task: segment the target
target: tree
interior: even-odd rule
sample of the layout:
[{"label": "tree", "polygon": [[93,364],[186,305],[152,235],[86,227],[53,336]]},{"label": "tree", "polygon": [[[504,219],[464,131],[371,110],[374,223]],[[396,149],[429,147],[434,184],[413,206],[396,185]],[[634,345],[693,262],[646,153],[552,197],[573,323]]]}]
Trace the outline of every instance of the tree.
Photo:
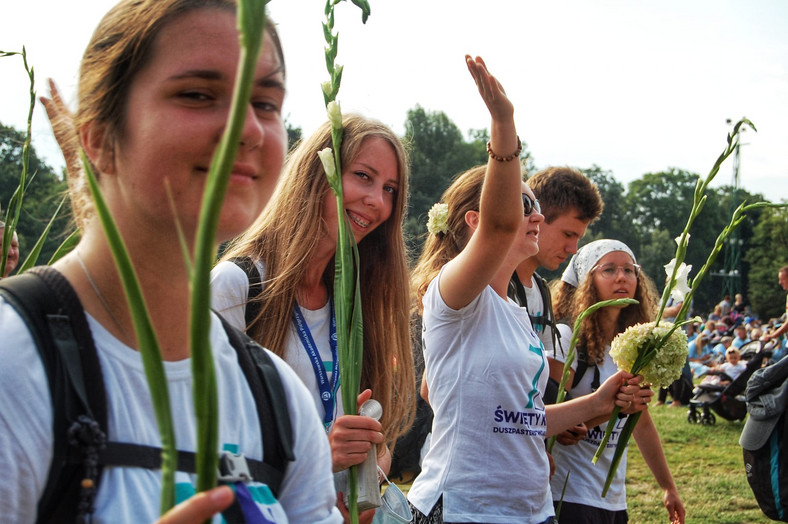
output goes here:
[{"label": "tree", "polygon": [[668,231],[664,229],[655,229],[650,232],[647,238],[642,239],[640,248],[637,253],[638,261],[646,275],[650,277],[661,292],[664,288],[667,275],[663,266],[672,259],[676,249],[676,244]]},{"label": "tree", "polygon": [[418,257],[424,236],[427,213],[433,204],[439,201],[442,194],[456,175],[473,166],[486,161],[486,132],[475,131],[475,140],[469,143],[464,140],[458,127],[442,112],[429,112],[418,106],[407,112],[405,141],[411,145],[411,167],[408,217],[405,226],[405,234],[411,253]]},{"label": "tree", "polygon": [[[27,186],[17,229],[20,245],[20,261],[25,259],[30,250],[39,238],[55,212],[67,190],[65,181],[54,173],[52,168],[39,159],[31,145],[29,158]],[[13,128],[0,124],[0,204],[4,217],[9,201],[19,184],[22,171],[22,151],[26,134]],[[46,263],[60,244],[73,229],[67,212],[61,211],[61,216],[58,217],[49,234],[38,259],[39,263]]]},{"label": "tree", "polygon": [[[407,112],[405,142],[410,145],[411,170],[408,216],[405,225],[405,234],[410,253],[414,259],[418,257],[425,237],[427,214],[432,205],[440,201],[441,196],[456,176],[470,168],[487,162],[488,156],[486,146],[489,139],[489,131],[485,129],[473,129],[468,131],[468,140],[464,139],[458,127],[442,112],[429,112],[418,105]],[[519,160],[523,168],[524,174],[534,170],[533,160],[524,141]]]},{"label": "tree", "polygon": [[[698,175],[675,168],[671,168],[667,171],[655,173],[647,173],[640,178],[630,182],[626,199],[626,206],[627,214],[637,233],[637,240],[647,238],[652,231],[659,229],[667,230],[672,237],[677,236],[683,229],[692,206],[694,191]],[[641,246],[629,246],[635,249]]]},{"label": "tree", "polygon": [[286,120],[285,125],[288,138],[288,152],[292,150],[295,146],[302,138],[302,128],[292,126],[290,122]]},{"label": "tree", "polygon": [[589,168],[579,170],[596,184],[604,204],[603,212],[599,219],[590,225],[584,243],[601,238],[615,238],[629,245],[635,241],[635,234],[631,223],[627,221],[625,188],[621,183],[613,178],[612,173],[594,164]]},{"label": "tree", "polygon": [[777,276],[779,269],[788,263],[788,208],[780,209],[767,209],[763,211],[753,230],[753,234],[749,243],[749,248],[743,258],[749,265],[749,292],[747,296],[753,310],[764,320],[780,316],[785,310],[785,293],[777,283]]}]

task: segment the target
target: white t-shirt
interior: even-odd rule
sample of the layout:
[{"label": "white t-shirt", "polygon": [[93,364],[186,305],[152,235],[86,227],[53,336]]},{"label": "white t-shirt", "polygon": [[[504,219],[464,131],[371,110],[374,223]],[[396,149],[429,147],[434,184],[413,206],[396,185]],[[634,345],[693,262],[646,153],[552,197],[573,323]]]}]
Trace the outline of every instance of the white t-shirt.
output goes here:
[{"label": "white t-shirt", "polygon": [[[555,336],[556,344],[553,343],[553,328],[549,326],[536,325],[534,329],[543,345],[545,351],[545,355],[550,358],[555,358],[561,362],[565,361],[565,355],[569,348],[572,333],[571,327],[561,323],[557,323]],[[531,276],[531,287],[523,286],[527,301],[527,308],[531,316],[545,316],[545,306],[535,276]],[[572,370],[576,369],[576,358],[572,364]],[[556,353],[562,356],[559,358],[554,356]]]},{"label": "white t-shirt", "polygon": [[[0,348],[0,389],[3,401],[0,411],[0,466],[4,480],[0,485],[0,511],[4,522],[31,522],[35,520],[37,502],[44,489],[52,456],[52,405],[45,371],[28,329],[12,307],[0,298],[0,332],[4,335]],[[298,378],[282,360],[272,355],[286,393],[293,432],[295,461],[289,464],[280,490],[278,502],[269,497],[267,486],[255,483],[249,489],[266,516],[276,522],[326,523],[341,522],[341,516],[336,509],[332,483],[330,450],[308,394]],[[160,438],[139,352],[123,345],[88,314],[88,324],[93,334],[107,393],[108,440],[160,447]],[[219,408],[219,449],[242,453],[248,457],[260,460],[262,445],[256,407],[249,387],[219,319],[213,314],[209,339],[214,352]],[[158,517],[160,494],[160,472],[138,468],[104,467],[95,504],[94,522],[152,522]],[[164,363],[168,382],[178,450],[195,451],[195,426],[190,359]],[[176,491],[180,501],[194,492],[192,475],[177,473]]]},{"label": "white t-shirt", "polygon": [[543,442],[546,432],[546,417],[541,393],[545,388],[548,376],[547,362],[540,343],[532,329],[525,309],[497,295],[489,286],[467,306],[459,310],[450,309],[440,296],[437,284],[440,276],[431,282],[424,297],[423,334],[426,378],[434,416],[431,446],[424,459],[421,472],[408,493],[409,502],[427,515],[442,494],[444,521],[502,523],[541,522],[554,514],[548,485],[549,465]]},{"label": "white t-shirt", "polygon": [[[212,308],[223,316],[230,324],[241,329],[245,329],[245,309],[248,298],[249,283],[247,274],[235,263],[225,261],[217,264],[211,273]],[[318,413],[323,421],[325,410],[320,397],[320,389],[312,362],[300,339],[293,322],[288,324],[290,330],[285,346],[284,359],[302,380],[313,399]],[[333,360],[329,340],[331,316],[330,303],[317,310],[300,308],[317,349],[329,382],[333,380]],[[341,405],[341,386],[336,392],[333,421],[345,412]],[[259,261],[254,264],[264,279],[264,265]]]},{"label": "white t-shirt", "polygon": [[735,380],[741,373],[745,371],[747,365],[745,361],[739,360],[735,365],[728,362],[724,362],[721,366],[722,371],[729,376],[731,380]]},{"label": "white t-shirt", "polygon": [[[601,499],[601,493],[621,431],[628,418],[619,419],[603,454],[595,465],[591,461],[603,437],[608,422],[593,428],[588,428],[589,431],[585,439],[572,446],[564,446],[556,442],[552,454],[556,469],[551,481],[553,496],[556,501],[560,499],[567,473],[571,471],[563,501],[577,503],[613,511],[626,510],[625,476],[627,464],[627,455],[625,451],[606,497]],[[592,392],[591,386],[595,373],[594,367],[589,365],[578,384],[570,391],[575,399]],[[617,372],[617,367],[610,356],[608,346],[603,363],[599,365],[600,383]]]}]

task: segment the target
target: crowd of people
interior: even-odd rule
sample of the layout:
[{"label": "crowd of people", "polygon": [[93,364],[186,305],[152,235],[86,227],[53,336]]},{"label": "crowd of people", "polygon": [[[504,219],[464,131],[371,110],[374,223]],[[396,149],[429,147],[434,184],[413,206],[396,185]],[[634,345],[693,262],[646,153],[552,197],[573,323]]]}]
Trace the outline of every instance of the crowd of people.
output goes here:
[{"label": "crowd of people", "polygon": [[[350,521],[341,473],[365,461],[373,448],[382,478],[390,471],[395,442],[411,428],[418,394],[434,411],[429,444],[408,498],[414,522],[627,523],[624,457],[607,498],[599,495],[625,416],[641,414],[633,436],[662,493],[670,522],[684,523],[685,510],[648,409],[654,393],[639,377],[617,369],[609,355],[611,340],[629,326],[655,318],[656,288],[628,245],[614,239],[600,239],[577,248],[588,227],[604,210],[597,186],[576,169],[552,167],[524,180],[512,101],[481,58],[466,56],[465,63],[491,118],[488,162],[458,175],[431,214],[425,246],[414,268],[409,272],[402,227],[408,195],[408,155],[400,139],[384,124],[362,115],[344,115],[341,152],[344,208],[339,211],[317,154],[331,144],[331,125],[327,122],[288,154],[282,107],[286,91],[286,68],[276,26],[269,20],[234,164],[217,229],[217,242],[230,242],[211,274],[212,304],[210,335],[218,396],[219,448],[257,465],[276,455],[286,464],[275,484],[253,476],[196,496],[194,470],[178,463],[175,508],[159,519],[170,524],[201,521],[226,508],[266,522],[319,523]],[[90,451],[94,447],[160,450],[161,442],[134,323],[108,241],[91,199],[76,154],[83,149],[132,260],[161,349],[179,453],[197,450],[189,340],[190,269],[182,254],[193,250],[205,180],[228,114],[239,53],[235,0],[122,0],[100,21],[81,62],[77,111],[72,115],[55,91],[44,102],[67,161],[72,207],[83,236],[76,247],[47,271],[32,271],[81,305],[70,323],[88,326],[73,335],[82,356],[58,356],[70,372],[90,346],[97,364],[86,378],[103,392],[106,421],[69,419],[55,393],[62,376],[54,376],[40,322],[7,293],[0,297],[1,360],[0,465],[5,475],[0,491],[0,511],[8,521],[95,519],[105,522],[152,522],[158,518],[161,474],[155,461],[144,465]],[[342,409],[333,296],[334,261],[339,220],[347,220],[358,245],[365,348],[358,405],[374,398],[382,406],[382,416],[349,415]],[[784,354],[786,325],[762,324],[739,297],[722,300],[703,326],[691,326],[688,368],[697,378],[717,365],[731,378],[738,372],[741,348],[752,340],[782,340],[774,359]],[[264,385],[281,409],[289,442],[267,449],[260,389],[243,368],[247,362],[271,361]],[[556,404],[556,394],[574,321],[591,303],[612,298],[636,298],[638,305],[603,307],[583,321],[565,403]],[[622,414],[598,466],[590,464],[614,406]],[[424,365],[422,382],[416,385],[411,337],[415,318]],[[554,270],[569,261],[560,280],[548,286],[536,270]],[[76,460],[80,473],[66,493],[61,472]],[[361,523],[383,522],[386,514],[373,508],[360,513]],[[74,426],[101,435],[93,445],[73,436]],[[81,459],[60,460],[71,444],[88,450]],[[3,276],[9,275],[19,258],[16,236]],[[57,431],[63,417],[71,424],[68,445]],[[780,270],[779,283],[788,291],[788,265]],[[548,455],[544,439],[556,435],[558,444]],[[234,344],[243,331],[257,343]],[[63,379],[80,391],[76,377]]]},{"label": "crowd of people", "polygon": [[[745,369],[745,363],[742,359],[742,350],[751,351],[761,351],[761,346],[766,345],[769,356],[765,363],[774,363],[784,358],[788,350],[788,341],[782,336],[788,323],[785,317],[763,321],[747,304],[742,294],[736,293],[732,303],[729,295],[725,295],[708,315],[695,315],[700,321],[686,325],[688,344],[688,362],[682,377],[669,387],[661,390],[657,405],[665,404],[674,407],[682,407],[688,403],[692,392],[692,384],[701,380],[706,383],[727,383],[736,378]],[[788,265],[778,270],[778,282],[784,290],[788,291]],[[668,394],[672,397],[672,401],[667,400]],[[788,313],[788,302],[785,311]]]}]

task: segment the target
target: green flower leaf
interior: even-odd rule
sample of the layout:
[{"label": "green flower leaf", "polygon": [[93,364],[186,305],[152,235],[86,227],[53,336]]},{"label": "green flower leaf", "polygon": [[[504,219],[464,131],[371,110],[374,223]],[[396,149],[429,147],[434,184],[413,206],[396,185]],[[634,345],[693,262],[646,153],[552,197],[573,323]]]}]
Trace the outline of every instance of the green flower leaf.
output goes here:
[{"label": "green flower leaf", "polygon": [[359,7],[362,11],[362,23],[366,23],[369,16],[371,12],[369,3],[365,0],[352,0],[352,3]]}]

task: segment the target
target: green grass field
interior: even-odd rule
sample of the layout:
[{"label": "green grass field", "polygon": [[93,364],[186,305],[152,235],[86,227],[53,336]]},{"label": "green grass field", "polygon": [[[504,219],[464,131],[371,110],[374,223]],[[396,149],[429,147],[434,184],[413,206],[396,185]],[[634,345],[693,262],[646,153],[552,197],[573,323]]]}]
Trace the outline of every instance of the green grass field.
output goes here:
[{"label": "green grass field", "polygon": [[[658,428],[667,459],[686,509],[686,524],[748,524],[772,522],[760,510],[747,482],[743,466],[742,449],[737,443],[743,427],[743,422],[731,422],[718,417],[715,426],[705,426],[687,423],[687,409],[662,406],[651,406],[651,414]],[[632,524],[663,524],[668,522],[667,513],[662,504],[662,492],[641,457],[634,440],[630,445],[627,484],[629,518]],[[410,484],[399,484],[406,493]]]},{"label": "green grass field", "polygon": [[[649,409],[658,428],[667,459],[687,512],[686,523],[691,524],[738,524],[772,522],[760,510],[747,482],[743,467],[742,450],[737,441],[745,423],[728,421],[718,417],[716,426],[705,426],[688,423],[686,419],[687,409],[658,406]],[[630,521],[634,524],[667,522],[667,514],[662,505],[661,492],[633,442],[630,446],[627,485]]]}]

